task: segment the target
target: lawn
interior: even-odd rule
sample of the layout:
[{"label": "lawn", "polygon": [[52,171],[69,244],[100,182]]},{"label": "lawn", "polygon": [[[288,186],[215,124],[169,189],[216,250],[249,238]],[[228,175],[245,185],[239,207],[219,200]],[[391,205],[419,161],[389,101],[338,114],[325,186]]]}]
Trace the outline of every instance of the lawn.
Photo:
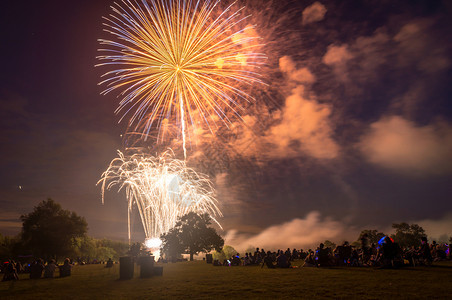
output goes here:
[{"label": "lawn", "polygon": [[396,270],[387,270],[368,268],[355,268],[349,267],[324,269],[314,268],[270,269],[257,267],[215,267],[202,261],[163,264],[163,276],[143,279],[139,278],[139,269],[135,267],[135,277],[130,280],[119,280],[119,264],[110,269],[100,265],[75,266],[71,277],[50,279],[29,280],[27,274],[20,275],[20,280],[16,282],[0,282],[0,299],[151,299],[198,299],[227,298],[231,299],[266,298],[300,298],[311,299],[334,298],[383,299],[391,298],[404,299],[423,298],[446,299],[452,294],[452,262],[437,263],[430,267],[403,268]]}]

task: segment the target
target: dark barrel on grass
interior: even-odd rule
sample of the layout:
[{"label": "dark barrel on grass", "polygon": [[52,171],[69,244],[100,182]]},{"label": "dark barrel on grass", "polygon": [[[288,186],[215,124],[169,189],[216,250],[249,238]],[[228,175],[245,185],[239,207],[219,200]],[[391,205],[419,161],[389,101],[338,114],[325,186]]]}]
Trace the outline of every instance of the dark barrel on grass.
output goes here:
[{"label": "dark barrel on grass", "polygon": [[154,261],[154,256],[145,256],[139,258],[140,272],[140,277],[143,278],[147,278],[152,276],[153,275]]},{"label": "dark barrel on grass", "polygon": [[128,279],[132,279],[133,277],[134,270],[134,266],[133,262],[132,257],[120,257],[119,262],[120,260],[120,279],[124,279],[122,280]]},{"label": "dark barrel on grass", "polygon": [[206,254],[206,261],[208,264],[212,264],[213,260],[213,255],[211,254]]},{"label": "dark barrel on grass", "polygon": [[163,266],[155,266],[153,269],[153,275],[156,276],[162,276],[163,274]]}]

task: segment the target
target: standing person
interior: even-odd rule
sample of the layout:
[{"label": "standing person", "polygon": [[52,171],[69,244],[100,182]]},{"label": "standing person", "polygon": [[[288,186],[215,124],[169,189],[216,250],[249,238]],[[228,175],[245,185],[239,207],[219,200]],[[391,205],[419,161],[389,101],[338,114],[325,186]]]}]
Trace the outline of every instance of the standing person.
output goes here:
[{"label": "standing person", "polygon": [[9,261],[4,264],[4,270],[3,268],[4,274],[2,281],[17,280],[19,280],[17,272],[13,262],[11,261]]},{"label": "standing person", "polygon": [[433,260],[432,257],[429,244],[428,245],[427,239],[426,237],[422,237],[421,240],[421,246],[419,250],[419,257],[423,259],[425,264],[431,264]]},{"label": "standing person", "polygon": [[361,251],[361,258],[363,265],[368,265],[368,263],[370,259],[372,254],[371,251],[371,247],[369,246],[369,242],[368,235],[369,234],[365,233],[361,236],[360,240],[362,253]]},{"label": "standing person", "polygon": [[24,270],[22,264],[18,261],[15,265],[16,270],[18,274],[21,273],[23,273]]}]

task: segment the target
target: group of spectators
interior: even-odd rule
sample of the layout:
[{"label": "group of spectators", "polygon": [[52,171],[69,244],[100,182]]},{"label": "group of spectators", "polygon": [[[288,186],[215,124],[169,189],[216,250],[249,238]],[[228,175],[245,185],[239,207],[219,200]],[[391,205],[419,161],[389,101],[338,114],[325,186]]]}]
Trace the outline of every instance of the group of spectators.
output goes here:
[{"label": "group of spectators", "polygon": [[66,258],[62,265],[57,265],[55,260],[51,259],[45,265],[42,259],[38,259],[29,264],[22,265],[20,262],[16,262],[12,260],[9,260],[1,264],[0,271],[4,274],[2,281],[19,280],[18,274],[23,273],[29,273],[30,279],[50,278],[54,278],[57,268],[59,272],[59,277],[66,277],[71,275],[72,265],[70,259]]},{"label": "group of spectators", "polygon": [[[213,261],[213,265],[218,266],[240,266],[261,265],[262,267],[265,265],[269,268],[289,268],[291,265],[291,261],[295,259],[295,258],[289,248],[285,251],[279,250],[276,252],[267,251],[266,253],[264,249],[257,248],[253,255],[253,253],[246,253],[244,257],[240,257],[239,253],[238,253],[230,258],[224,260],[222,264],[217,260]],[[294,249],[297,254],[299,252]]]},{"label": "group of spectators", "polygon": [[223,263],[217,260],[212,263],[216,266],[240,266],[259,265],[262,267],[266,266],[269,268],[290,268],[293,260],[304,260],[303,267],[359,266],[365,266],[387,268],[399,267],[405,265],[415,266],[420,265],[429,265],[434,261],[452,259],[450,251],[450,244],[439,245],[434,240],[430,246],[426,238],[422,238],[420,247],[413,247],[403,249],[389,237],[385,237],[377,244],[373,243],[369,243],[367,236],[365,235],[360,238],[360,244],[357,248],[352,246],[346,241],[335,248],[327,247],[322,243],[314,250],[310,249],[306,251],[294,249],[280,250],[276,252],[267,251],[257,248],[254,253],[246,253],[242,258],[238,253],[230,258],[223,261]]},{"label": "group of spectators", "polygon": [[421,240],[421,245],[418,247],[402,248],[389,237],[385,237],[377,244],[369,244],[366,235],[360,238],[361,243],[360,247],[351,247],[347,241],[334,249],[327,248],[322,244],[314,251],[310,250],[308,256],[305,260],[305,266],[369,266],[387,268],[400,267],[406,265],[412,266],[423,265],[429,265],[434,261],[450,259],[450,245],[439,245],[434,241],[430,246],[424,236]]}]

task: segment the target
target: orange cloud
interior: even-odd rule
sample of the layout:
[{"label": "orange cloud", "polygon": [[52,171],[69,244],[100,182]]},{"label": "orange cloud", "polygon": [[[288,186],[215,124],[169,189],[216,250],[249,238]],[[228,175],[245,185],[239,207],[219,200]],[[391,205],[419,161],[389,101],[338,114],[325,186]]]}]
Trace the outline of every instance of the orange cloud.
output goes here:
[{"label": "orange cloud", "polygon": [[296,155],[302,152],[319,159],[331,159],[337,157],[340,149],[338,144],[332,139],[333,131],[329,119],[331,112],[329,106],[316,102],[315,100],[307,99],[303,96],[304,92],[303,86],[298,86],[286,100],[285,106],[282,111],[280,117],[280,122],[269,130],[267,134],[267,141],[273,143],[276,148],[273,155],[283,157],[288,157]]},{"label": "orange cloud", "polygon": [[310,23],[317,22],[323,20],[325,15],[327,11],[326,7],[322,4],[317,1],[312,4],[304,9],[302,13],[302,24],[305,25]]},{"label": "orange cloud", "polygon": [[452,127],[448,124],[439,122],[424,126],[419,126],[399,116],[385,117],[370,125],[370,129],[367,134],[362,137],[359,144],[359,148],[368,161],[377,165],[387,168],[412,174],[422,175],[423,174],[440,174],[452,171]]},{"label": "orange cloud", "polygon": [[289,79],[295,82],[304,83],[311,83],[315,82],[315,76],[310,72],[308,68],[304,67],[300,69],[296,69],[296,65],[294,61],[288,56],[284,56],[280,58],[279,63],[280,70],[285,73],[286,73]]},{"label": "orange cloud", "polygon": [[328,218],[322,219],[320,213],[316,211],[312,211],[304,218],[298,218],[282,224],[269,227],[258,234],[253,236],[242,234],[238,234],[234,231],[229,231],[225,237],[225,244],[231,245],[239,251],[243,251],[251,247],[259,247],[268,250],[273,250],[290,248],[305,249],[312,248],[316,246],[327,239],[339,243],[344,239],[351,240],[356,239],[359,233],[356,229],[351,228],[340,222]]}]

